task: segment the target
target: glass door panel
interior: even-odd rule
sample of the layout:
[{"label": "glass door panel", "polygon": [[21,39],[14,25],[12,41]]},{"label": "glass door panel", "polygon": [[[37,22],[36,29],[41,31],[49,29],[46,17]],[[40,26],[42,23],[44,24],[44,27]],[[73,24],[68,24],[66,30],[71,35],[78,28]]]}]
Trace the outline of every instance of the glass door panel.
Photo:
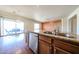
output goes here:
[{"label": "glass door panel", "polygon": [[12,34],[23,33],[24,31],[24,23],[21,21],[11,20],[13,19],[2,18],[1,21],[1,35],[8,35]]},{"label": "glass door panel", "polygon": [[16,31],[17,33],[21,33],[24,32],[24,23],[19,21],[20,22],[16,22]]},{"label": "glass door panel", "polygon": [[3,30],[4,34],[4,35],[15,34],[16,33],[15,30],[15,24],[17,24],[13,21],[4,20],[4,26],[3,24],[4,28],[4,32]]}]

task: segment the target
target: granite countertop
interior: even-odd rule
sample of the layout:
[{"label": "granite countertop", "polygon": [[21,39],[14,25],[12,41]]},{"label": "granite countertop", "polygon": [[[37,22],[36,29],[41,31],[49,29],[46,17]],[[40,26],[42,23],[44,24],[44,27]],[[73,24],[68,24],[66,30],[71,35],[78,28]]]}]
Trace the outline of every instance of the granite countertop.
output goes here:
[{"label": "granite countertop", "polygon": [[49,37],[59,38],[65,40],[71,41],[74,42],[79,43],[79,36],[77,36],[73,38],[66,37],[57,35],[52,34],[48,34],[41,32],[32,32],[40,35],[50,36]]}]

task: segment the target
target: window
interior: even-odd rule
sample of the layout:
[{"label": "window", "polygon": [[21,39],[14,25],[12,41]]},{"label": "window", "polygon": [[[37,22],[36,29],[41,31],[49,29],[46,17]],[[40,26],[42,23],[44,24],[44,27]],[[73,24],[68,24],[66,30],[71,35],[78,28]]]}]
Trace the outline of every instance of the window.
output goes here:
[{"label": "window", "polygon": [[8,35],[13,34],[20,33],[24,32],[24,23],[21,21],[14,20],[6,18],[1,18],[1,35]]},{"label": "window", "polygon": [[16,31],[17,33],[21,33],[24,32],[24,23],[20,21],[17,21],[16,24]]},{"label": "window", "polygon": [[34,32],[40,32],[40,25],[37,23],[35,23],[34,26]]}]

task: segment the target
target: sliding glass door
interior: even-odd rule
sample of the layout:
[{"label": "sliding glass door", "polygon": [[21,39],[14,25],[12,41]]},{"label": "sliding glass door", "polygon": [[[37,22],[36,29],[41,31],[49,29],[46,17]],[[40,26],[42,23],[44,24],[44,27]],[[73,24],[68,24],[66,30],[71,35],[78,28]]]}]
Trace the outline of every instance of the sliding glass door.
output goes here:
[{"label": "sliding glass door", "polygon": [[13,34],[22,33],[24,32],[24,23],[21,21],[14,20],[5,18],[2,18],[1,21],[1,35],[9,35]]},{"label": "sliding glass door", "polygon": [[16,33],[20,33],[24,32],[24,23],[20,21],[17,21],[15,27],[16,25],[15,29],[16,27],[15,31],[16,29]]},{"label": "sliding glass door", "polygon": [[4,20],[3,23],[3,33],[1,34],[6,35],[15,34],[15,31],[12,30],[15,28],[15,22],[14,21]]}]

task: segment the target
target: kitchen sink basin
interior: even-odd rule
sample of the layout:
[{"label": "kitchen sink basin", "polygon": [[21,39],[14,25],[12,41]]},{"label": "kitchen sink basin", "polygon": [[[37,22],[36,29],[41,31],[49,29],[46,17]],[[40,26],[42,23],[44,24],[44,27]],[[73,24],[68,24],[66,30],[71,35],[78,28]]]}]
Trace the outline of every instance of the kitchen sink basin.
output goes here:
[{"label": "kitchen sink basin", "polygon": [[57,34],[57,35],[70,38],[76,38],[74,35],[65,33],[61,33]]},{"label": "kitchen sink basin", "polygon": [[44,32],[46,34],[56,35],[65,37],[72,38],[77,38],[75,36],[70,34],[64,33],[55,33],[48,31]]}]

